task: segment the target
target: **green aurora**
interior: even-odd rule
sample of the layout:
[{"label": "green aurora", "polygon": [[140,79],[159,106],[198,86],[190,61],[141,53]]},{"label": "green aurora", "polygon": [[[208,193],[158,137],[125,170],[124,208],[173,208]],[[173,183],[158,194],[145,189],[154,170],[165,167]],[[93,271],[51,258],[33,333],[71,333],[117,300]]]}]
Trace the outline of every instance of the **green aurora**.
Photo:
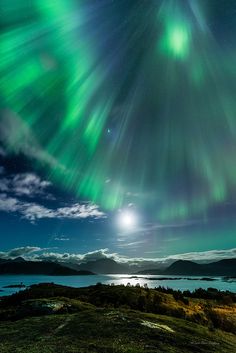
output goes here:
[{"label": "green aurora", "polygon": [[[221,51],[207,24],[208,9],[203,1],[185,1],[171,0],[140,2],[133,3],[136,15],[135,19],[129,14],[123,23],[117,18],[116,28],[107,16],[102,28],[96,32],[97,13],[84,5],[84,1],[66,0],[55,1],[33,0],[30,7],[27,0],[13,1],[1,0],[2,26],[0,44],[0,72],[1,78],[0,93],[3,119],[7,130],[4,141],[5,147],[14,154],[24,149],[24,140],[38,151],[37,165],[55,182],[78,196],[98,203],[106,210],[115,210],[133,203],[152,206],[156,219],[162,222],[191,218],[206,213],[210,208],[225,202],[236,187],[236,168],[235,159],[236,137],[236,103],[234,95],[236,84],[235,60],[232,52],[223,56]],[[121,33],[127,25],[126,35],[116,42],[117,34]],[[104,47],[109,42],[109,53],[104,55]]]}]

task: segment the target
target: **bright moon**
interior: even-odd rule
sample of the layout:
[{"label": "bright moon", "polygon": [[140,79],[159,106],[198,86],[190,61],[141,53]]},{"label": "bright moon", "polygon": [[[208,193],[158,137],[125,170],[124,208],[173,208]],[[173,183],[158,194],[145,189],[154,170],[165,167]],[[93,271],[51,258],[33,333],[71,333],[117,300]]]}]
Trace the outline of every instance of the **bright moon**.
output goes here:
[{"label": "bright moon", "polygon": [[131,211],[123,211],[119,214],[118,218],[118,222],[119,226],[125,229],[129,229],[134,228],[137,223],[137,218],[135,214]]}]

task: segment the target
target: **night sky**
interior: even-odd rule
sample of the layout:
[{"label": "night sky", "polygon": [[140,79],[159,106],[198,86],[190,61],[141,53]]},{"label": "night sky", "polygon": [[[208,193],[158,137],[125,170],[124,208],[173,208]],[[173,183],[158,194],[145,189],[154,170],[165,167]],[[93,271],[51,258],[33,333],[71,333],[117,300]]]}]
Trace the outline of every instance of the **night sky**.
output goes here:
[{"label": "night sky", "polygon": [[155,261],[179,258],[207,261],[236,257],[236,13],[236,2],[232,0],[33,0],[1,0],[0,9],[0,257],[23,256],[34,259],[83,260],[110,257],[120,261]]}]

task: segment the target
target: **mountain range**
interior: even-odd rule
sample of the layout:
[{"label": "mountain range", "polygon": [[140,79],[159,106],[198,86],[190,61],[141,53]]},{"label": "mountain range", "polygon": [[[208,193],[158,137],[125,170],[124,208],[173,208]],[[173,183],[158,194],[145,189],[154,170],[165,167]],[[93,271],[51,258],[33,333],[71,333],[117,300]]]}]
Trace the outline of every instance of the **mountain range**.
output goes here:
[{"label": "mountain range", "polygon": [[205,264],[200,264],[190,261],[183,260],[179,260],[170,265],[165,271],[165,274],[178,275],[192,275],[215,276],[236,276],[236,259],[224,259],[219,261]]},{"label": "mountain range", "polygon": [[0,274],[33,274],[56,275],[81,275],[104,274],[131,274],[172,275],[204,276],[225,276],[236,277],[236,259],[226,259],[205,264],[201,264],[185,260],[178,260],[174,262],[169,266],[165,268],[161,267],[160,268],[135,271],[135,267],[125,264],[121,264],[111,259],[100,259],[79,264],[69,263],[61,263],[45,261],[28,261],[20,257],[13,259],[0,259]]},{"label": "mountain range", "polygon": [[90,261],[79,264],[67,263],[68,264],[63,263],[64,267],[65,265],[67,266],[78,271],[82,271],[86,270],[87,271],[91,271],[98,274],[127,274],[132,272],[132,268],[128,265],[118,263],[115,261],[111,259],[105,258],[107,259],[99,259],[94,261]]},{"label": "mountain range", "polygon": [[32,274],[53,275],[51,276],[58,275],[92,275],[93,273],[89,271],[81,271],[69,268],[69,267],[58,264],[54,262],[40,261],[27,261],[20,257],[11,260],[0,259],[0,274]]},{"label": "mountain range", "polygon": [[178,275],[201,276],[227,276],[236,277],[236,259],[225,259],[205,264],[201,264],[186,260],[177,260],[164,270],[152,269],[137,272],[140,274],[160,275]]},{"label": "mountain range", "polygon": [[210,276],[236,276],[236,259],[226,259],[205,264],[196,263],[192,261],[182,260],[178,260],[174,262],[169,266],[165,268],[162,267],[154,269],[137,270],[134,266],[130,266],[125,264],[120,264],[115,261],[111,259],[100,259],[95,261],[91,261],[78,265],[66,264],[77,270],[86,270],[91,271],[95,273],[102,274],[130,274],[130,273],[161,275],[175,275]]}]

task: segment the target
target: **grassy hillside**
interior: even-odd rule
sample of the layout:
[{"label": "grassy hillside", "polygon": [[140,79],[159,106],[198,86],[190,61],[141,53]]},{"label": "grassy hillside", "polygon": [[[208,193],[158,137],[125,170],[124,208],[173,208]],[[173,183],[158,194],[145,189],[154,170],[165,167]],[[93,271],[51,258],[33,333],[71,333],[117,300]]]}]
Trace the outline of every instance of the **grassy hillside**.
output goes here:
[{"label": "grassy hillside", "polygon": [[7,298],[0,302],[0,353],[7,353],[13,352],[22,353],[85,353],[89,352],[114,353],[118,352],[141,353],[166,352],[170,353],[205,352],[233,353],[236,349],[236,338],[234,326],[236,319],[236,308],[233,294],[230,303],[225,304],[219,299],[188,298],[182,297],[179,292],[169,293],[141,288],[117,286],[107,286],[99,285],[87,288],[73,288],[51,285],[36,285],[30,289]]}]

